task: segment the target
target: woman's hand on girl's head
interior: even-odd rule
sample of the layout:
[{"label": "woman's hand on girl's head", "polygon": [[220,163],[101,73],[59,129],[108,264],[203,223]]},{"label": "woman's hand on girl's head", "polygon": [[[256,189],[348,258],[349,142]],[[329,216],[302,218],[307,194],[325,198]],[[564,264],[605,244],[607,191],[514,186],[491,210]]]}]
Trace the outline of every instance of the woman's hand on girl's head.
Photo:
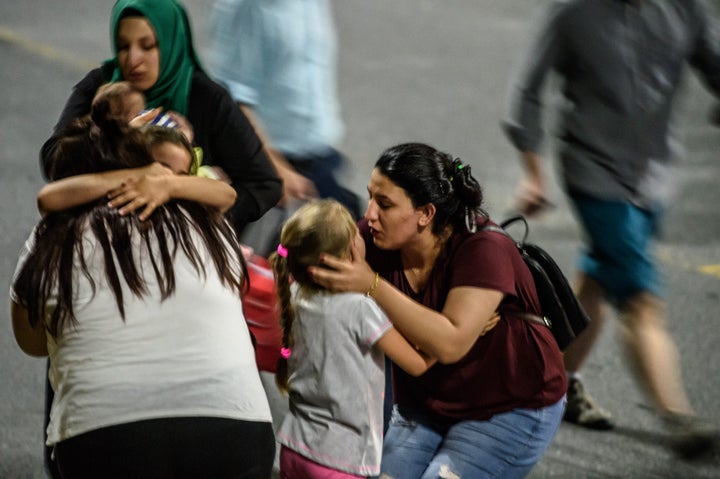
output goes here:
[{"label": "woman's hand on girl's head", "polygon": [[194,141],[194,131],[192,126],[188,119],[183,115],[177,112],[173,111],[168,111],[167,113],[170,118],[178,124],[176,128],[180,130],[192,145]]},{"label": "woman's hand on girl's head", "polygon": [[356,244],[351,244],[351,255],[350,259],[343,259],[328,255],[322,255],[320,259],[322,266],[309,267],[308,271],[312,279],[318,284],[332,291],[345,292],[359,292],[364,293],[369,291],[375,279],[375,273],[364,259]]}]

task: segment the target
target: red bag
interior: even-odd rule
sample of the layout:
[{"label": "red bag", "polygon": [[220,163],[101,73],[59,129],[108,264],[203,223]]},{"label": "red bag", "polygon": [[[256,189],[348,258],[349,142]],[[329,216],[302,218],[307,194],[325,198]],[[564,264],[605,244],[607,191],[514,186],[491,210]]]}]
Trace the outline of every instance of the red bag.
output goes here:
[{"label": "red bag", "polygon": [[243,310],[247,324],[256,341],[255,353],[258,369],[275,373],[277,361],[280,357],[282,334],[279,321],[279,311],[277,303],[277,297],[273,274],[268,260],[262,256],[252,255],[247,259],[248,275],[250,282],[250,289],[243,294]]}]

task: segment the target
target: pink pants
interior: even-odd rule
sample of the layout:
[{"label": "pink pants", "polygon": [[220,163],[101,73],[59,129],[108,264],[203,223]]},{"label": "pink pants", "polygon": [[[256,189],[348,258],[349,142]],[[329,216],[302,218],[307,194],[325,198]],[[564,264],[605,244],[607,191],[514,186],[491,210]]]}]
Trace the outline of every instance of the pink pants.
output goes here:
[{"label": "pink pants", "polygon": [[324,466],[313,461],[282,445],[280,453],[280,475],[281,479],[365,479],[364,477],[351,474],[340,471]]}]

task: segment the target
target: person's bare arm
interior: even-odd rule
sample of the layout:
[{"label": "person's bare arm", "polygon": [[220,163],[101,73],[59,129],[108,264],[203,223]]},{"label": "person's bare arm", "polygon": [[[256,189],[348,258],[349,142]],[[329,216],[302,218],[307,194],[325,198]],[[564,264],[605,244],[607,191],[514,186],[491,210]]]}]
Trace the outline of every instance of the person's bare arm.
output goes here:
[{"label": "person's bare arm", "polygon": [[280,203],[284,203],[289,198],[296,198],[302,200],[307,200],[318,196],[315,186],[312,181],[298,173],[287,161],[280,152],[272,148],[271,140],[268,135],[260,126],[252,110],[249,106],[239,103],[241,109],[251,123],[262,142],[265,147],[266,152],[278,175],[281,179],[283,183],[283,197]]},{"label": "person's bare arm", "polygon": [[418,376],[426,372],[437,361],[411,345],[406,338],[401,335],[394,327],[388,331],[377,341],[376,345],[390,360],[412,376]]},{"label": "person's bare arm", "polygon": [[138,216],[142,220],[147,219],[157,207],[172,199],[178,199],[194,201],[219,209],[223,213],[230,209],[235,202],[237,193],[228,183],[212,179],[189,176],[161,175],[145,175],[136,180],[127,181],[109,193],[110,198],[109,207],[118,208],[119,213],[123,215],[142,209]]},{"label": "person's bare arm", "polygon": [[517,185],[516,192],[516,201],[518,210],[523,214],[530,217],[538,214],[553,204],[547,199],[545,181],[542,165],[542,159],[539,154],[531,151],[525,151],[520,153],[524,173]]},{"label": "person's bare arm", "polygon": [[37,198],[38,209],[43,216],[50,212],[63,210],[71,208],[100,199],[129,179],[137,179],[147,174],[162,175],[171,174],[168,169],[154,162],[148,166],[140,168],[116,170],[93,174],[80,175],[66,178],[46,184],[40,191]]},{"label": "person's bare arm", "polygon": [[[402,335],[440,363],[449,364],[456,362],[466,355],[477,340],[497,318],[496,312],[504,294],[499,291],[475,287],[455,287],[450,290],[442,312],[435,311],[415,301],[386,281],[381,278],[371,295]],[[322,260],[327,267],[310,267],[309,271],[314,281],[323,286],[335,291],[349,291],[364,292],[369,290],[375,278],[375,274],[353,244],[351,260],[344,260],[329,256],[323,255]]]},{"label": "person's bare arm", "polygon": [[48,355],[46,334],[44,325],[40,321],[33,329],[28,319],[28,312],[26,308],[14,301],[11,301],[11,315],[13,331],[16,342],[23,352],[31,356],[42,357]]}]

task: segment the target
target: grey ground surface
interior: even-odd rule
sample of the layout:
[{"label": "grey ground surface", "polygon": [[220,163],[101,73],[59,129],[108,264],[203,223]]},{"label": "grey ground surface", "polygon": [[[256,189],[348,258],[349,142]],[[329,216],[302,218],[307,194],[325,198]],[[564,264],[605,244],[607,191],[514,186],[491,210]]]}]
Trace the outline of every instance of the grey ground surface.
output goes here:
[{"label": "grey ground surface", "polygon": [[[510,211],[513,187],[520,170],[514,152],[500,133],[498,122],[503,110],[509,75],[522,54],[533,13],[542,2],[531,0],[335,0],[334,5],[340,41],[340,92],[347,133],[342,148],[353,164],[346,177],[350,186],[362,195],[372,163],[383,148],[402,141],[423,140],[464,159],[485,188],[488,210],[499,219]],[[90,68],[109,56],[108,20],[111,0],[29,0],[21,2],[0,1],[0,99],[0,289],[7,291],[19,248],[38,219],[34,197],[42,183],[38,163],[38,149],[51,130],[72,86]],[[717,314],[720,304],[720,228],[718,198],[720,130],[708,124],[707,114],[714,101],[690,74],[678,99],[677,117],[678,135],[687,147],[687,157],[678,174],[678,195],[671,207],[660,250],[668,289],[670,328],[676,338],[689,394],[698,412],[717,427],[720,423],[718,407],[720,355]],[[586,384],[600,403],[614,413],[619,427],[611,432],[592,432],[563,424],[547,455],[531,474],[531,478],[720,478],[719,457],[694,465],[679,461],[667,451],[668,438],[630,375],[615,338],[616,328],[611,322],[585,369]],[[0,314],[0,478],[44,478],[41,455],[44,361],[23,355],[13,340],[7,306]],[[531,238],[552,252],[566,271],[571,274],[580,237],[560,192],[554,183],[552,195],[558,207],[540,220],[531,221]],[[204,23],[211,0],[187,0],[202,57],[205,43]]]}]

